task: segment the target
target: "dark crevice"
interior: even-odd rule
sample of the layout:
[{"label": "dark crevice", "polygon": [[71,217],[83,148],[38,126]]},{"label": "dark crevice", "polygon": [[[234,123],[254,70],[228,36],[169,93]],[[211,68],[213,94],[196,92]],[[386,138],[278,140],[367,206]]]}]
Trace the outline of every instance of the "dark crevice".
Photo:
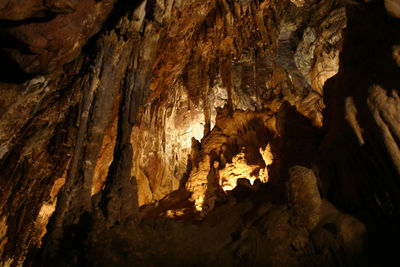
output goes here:
[{"label": "dark crevice", "polygon": [[50,21],[54,19],[57,15],[58,14],[48,11],[47,11],[40,17],[35,17],[23,20],[16,21],[10,20],[0,20],[0,29],[4,30],[4,29],[8,28],[15,27],[22,25],[34,23],[45,23]]},{"label": "dark crevice", "polygon": [[33,74],[29,74],[25,72],[20,68],[16,62],[9,57],[7,53],[0,49],[0,82],[10,83],[21,84],[28,80],[32,79],[34,76]]}]

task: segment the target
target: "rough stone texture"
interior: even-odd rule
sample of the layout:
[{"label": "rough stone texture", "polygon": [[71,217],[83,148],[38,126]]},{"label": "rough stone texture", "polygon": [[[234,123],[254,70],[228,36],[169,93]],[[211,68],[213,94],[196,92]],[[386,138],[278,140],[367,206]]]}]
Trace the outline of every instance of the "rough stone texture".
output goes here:
[{"label": "rough stone texture", "polygon": [[284,1],[205,0],[193,1],[164,0],[126,1],[86,1],[3,1],[0,5],[2,55],[9,57],[0,66],[5,71],[10,63],[10,75],[0,74],[0,263],[6,266],[25,266],[236,265],[308,266],[357,265],[388,263],[397,256],[396,243],[398,238],[400,161],[399,154],[399,65],[398,60],[399,26],[393,1],[338,1],[334,0]]},{"label": "rough stone texture", "polygon": [[[327,133],[320,147],[322,156],[320,160],[319,175],[322,181],[324,193],[341,209],[354,214],[363,220],[370,231],[370,246],[379,243],[380,247],[371,249],[373,255],[377,255],[374,260],[376,264],[390,264],[389,259],[393,253],[392,246],[396,246],[398,235],[397,225],[399,220],[398,205],[399,201],[397,191],[399,178],[398,147],[398,112],[399,68],[393,55],[393,48],[399,44],[399,39],[396,33],[400,28],[399,21],[388,16],[384,6],[380,1],[369,3],[361,7],[348,8],[350,20],[340,61],[340,71],[333,79],[329,80],[325,87],[325,102],[327,106],[324,117]],[[372,17],[367,23],[364,18],[368,16]],[[369,44],[364,47],[360,44]]]},{"label": "rough stone texture", "polygon": [[300,7],[304,6],[305,2],[304,0],[292,0],[290,1],[298,7]]},{"label": "rough stone texture", "polygon": [[385,7],[386,9],[389,14],[394,17],[399,18],[400,18],[400,1],[396,0],[386,0],[384,1]]},{"label": "rough stone texture", "polygon": [[[307,185],[300,195],[305,197],[290,198],[290,204],[285,204],[287,199],[272,192],[279,191],[275,186],[267,185],[257,191],[246,186],[239,186],[227,196],[229,202],[219,206],[205,217],[201,223],[197,224],[177,223],[170,219],[166,220],[154,220],[143,219],[137,226],[129,220],[124,221],[105,232],[95,233],[92,237],[90,244],[96,244],[100,235],[105,245],[110,243],[109,247],[91,247],[92,251],[99,253],[93,258],[89,258],[90,263],[94,265],[109,266],[119,264],[126,265],[133,264],[141,266],[147,265],[150,257],[154,265],[176,264],[189,265],[196,264],[216,266],[221,265],[255,265],[264,264],[278,266],[299,265],[306,264],[316,266],[335,262],[335,256],[340,263],[352,263],[345,258],[337,255],[333,252],[339,247],[344,247],[355,254],[350,257],[354,261],[356,253],[359,253],[365,231],[365,226],[353,217],[339,212],[329,203],[321,200],[316,183],[316,179],[311,170],[298,166],[291,169],[291,176],[298,181],[304,179],[308,182],[300,182]],[[289,178],[288,191],[298,194],[297,182],[291,183]],[[318,219],[312,223],[304,222],[303,218],[305,214]],[[310,197],[314,200],[309,207],[310,200],[306,197]],[[122,254],[115,254],[118,250]]]},{"label": "rough stone texture", "polygon": [[[150,203],[160,199],[178,188],[187,171],[187,166],[193,138],[199,141],[212,130],[216,122],[217,108],[248,110],[270,110],[276,113],[285,100],[294,106],[317,126],[322,126],[322,84],[338,71],[338,58],[341,42],[341,32],[347,23],[343,7],[333,1],[319,2],[306,11],[301,11],[292,6],[284,4],[280,7],[265,2],[259,6],[255,4],[239,5],[236,1],[219,3],[209,0],[207,5],[197,2],[192,5],[183,6],[181,11],[173,9],[171,14],[166,12],[168,6],[160,6],[160,20],[168,24],[172,20],[167,16],[177,12],[182,12],[182,18],[168,27],[168,31],[149,41],[146,54],[156,55],[152,74],[141,74],[152,79],[150,87],[153,91],[149,103],[138,112],[139,124],[134,126],[131,139],[134,146],[134,166],[132,174],[139,182],[139,205]],[[305,35],[308,30],[314,31],[317,38],[313,44],[315,52],[309,54],[310,49],[297,35]],[[150,43],[156,42],[157,38],[163,39],[164,45],[157,51]],[[297,65],[299,60],[308,64],[307,71]],[[312,18],[312,22],[307,28],[304,22]],[[271,20],[266,14],[273,14],[275,19]],[[200,14],[194,21],[192,13]],[[176,58],[177,52],[182,57]],[[197,43],[194,47],[190,43]]]},{"label": "rough stone texture", "polygon": [[[35,73],[47,71],[52,71],[58,67],[70,62],[78,56],[82,48],[90,38],[100,30],[102,25],[113,7],[114,0],[100,1],[91,0],[79,1],[60,1],[46,1],[42,7],[43,1],[9,1],[3,9],[4,14],[0,13],[0,18],[3,19],[0,33],[2,37],[1,48],[6,51],[13,60],[16,61],[21,69],[27,72]],[[41,13],[42,18],[36,19],[37,13]],[[15,20],[14,22],[7,20]]]}]

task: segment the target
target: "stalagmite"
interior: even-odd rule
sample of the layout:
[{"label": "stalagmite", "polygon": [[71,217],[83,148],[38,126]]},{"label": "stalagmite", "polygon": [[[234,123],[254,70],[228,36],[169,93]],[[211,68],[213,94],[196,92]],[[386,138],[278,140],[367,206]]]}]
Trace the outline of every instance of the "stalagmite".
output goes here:
[{"label": "stalagmite", "polygon": [[0,192],[0,266],[282,266],[387,265],[397,258],[400,212],[400,131],[399,120],[400,38],[399,1],[379,0],[199,0],[193,1],[171,0],[80,0],[5,0],[0,3]]}]

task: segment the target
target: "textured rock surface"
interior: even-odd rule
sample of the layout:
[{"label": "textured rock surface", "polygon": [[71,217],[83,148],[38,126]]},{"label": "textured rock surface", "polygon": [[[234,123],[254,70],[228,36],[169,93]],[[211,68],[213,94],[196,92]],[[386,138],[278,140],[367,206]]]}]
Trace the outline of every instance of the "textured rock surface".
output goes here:
[{"label": "textured rock surface", "polygon": [[[323,182],[325,194],[337,204],[341,209],[354,214],[363,219],[371,230],[371,242],[385,244],[381,247],[374,249],[375,253],[382,253],[382,258],[376,260],[387,263],[398,235],[397,226],[398,218],[398,196],[397,191],[399,178],[398,163],[398,141],[398,120],[397,115],[398,100],[399,68],[393,55],[393,47],[399,44],[399,39],[396,33],[400,26],[398,20],[388,17],[384,6],[377,2],[372,2],[360,9],[354,8],[347,10],[351,18],[347,32],[347,36],[341,56],[340,73],[326,84],[325,101],[328,107],[324,117],[327,128],[327,134],[321,145],[321,151],[330,151],[322,153],[322,159],[323,163],[320,168],[320,176]],[[367,23],[361,23],[366,16],[373,16]],[[360,48],[360,43],[367,43],[367,46]],[[374,228],[377,232],[373,233]]]},{"label": "textured rock surface", "polygon": [[[255,265],[264,264],[277,266],[300,265],[305,264],[318,266],[335,261],[337,247],[345,247],[347,251],[359,252],[365,230],[365,226],[353,217],[339,212],[330,203],[321,200],[315,177],[312,170],[297,166],[291,169],[287,190],[290,201],[285,197],[276,195],[281,190],[271,185],[267,185],[256,191],[246,186],[239,186],[232,192],[227,195],[228,203],[219,206],[198,224],[177,223],[170,219],[153,221],[144,219],[137,226],[128,219],[107,232],[94,232],[90,244],[97,244],[100,235],[109,247],[92,247],[93,251],[97,252],[96,257],[89,259],[91,264],[110,266],[117,264],[127,265],[131,264],[147,266],[150,257],[154,265],[176,264],[189,265],[196,264],[217,266],[218,265]],[[122,253],[110,256],[110,251]],[[345,258],[340,257],[336,260],[347,262]],[[306,186],[299,191],[298,186]],[[308,218],[314,218],[309,223]]]},{"label": "textured rock surface", "polygon": [[[322,85],[326,80],[337,72],[342,29],[347,25],[343,7],[333,1],[316,3],[308,10],[299,10],[282,2],[282,6],[264,3],[258,6],[254,3],[240,5],[235,1],[224,3],[210,1],[208,5],[196,4],[183,6],[182,17],[178,22],[174,22],[160,38],[164,40],[165,45],[161,47],[155,60],[154,70],[150,86],[153,91],[150,102],[138,113],[140,124],[134,127],[131,139],[135,148],[133,174],[139,181],[139,204],[148,204],[177,189],[186,171],[193,137],[199,141],[212,130],[216,122],[217,109],[222,108],[246,110],[270,110],[276,113],[284,100],[298,108],[301,113],[312,120],[315,125],[322,126]],[[310,45],[296,35],[307,35],[307,31],[313,31],[317,38],[312,45],[314,49],[310,55]],[[146,53],[155,54],[154,49],[150,44]],[[162,18],[169,23],[168,13],[164,11]],[[306,28],[305,21],[312,18],[312,22]],[[194,21],[192,13],[200,14]],[[274,13],[273,20],[266,15]],[[176,52],[183,56],[175,57]],[[301,64],[308,65],[303,68]]]},{"label": "textured rock surface", "polygon": [[126,1],[15,1],[0,3],[0,44],[2,51],[0,90],[0,262],[3,266],[37,266],[224,265],[321,266],[389,263],[396,255],[399,215],[400,140],[399,117],[399,22],[397,18],[397,1],[274,0],[266,1],[201,0],[197,1],[162,0]]},{"label": "textured rock surface", "polygon": [[396,0],[385,0],[384,4],[387,11],[391,16],[398,18],[400,18],[400,1]]},{"label": "textured rock surface", "polygon": [[111,0],[103,1],[88,0],[84,1],[71,1],[59,0],[57,1],[16,1],[9,1],[5,5],[0,14],[1,23],[2,25],[0,33],[2,37],[1,48],[7,52],[10,58],[17,62],[20,68],[27,72],[35,73],[47,71],[52,71],[58,67],[70,62],[77,57],[88,40],[101,29],[103,23],[113,7],[114,1]]}]

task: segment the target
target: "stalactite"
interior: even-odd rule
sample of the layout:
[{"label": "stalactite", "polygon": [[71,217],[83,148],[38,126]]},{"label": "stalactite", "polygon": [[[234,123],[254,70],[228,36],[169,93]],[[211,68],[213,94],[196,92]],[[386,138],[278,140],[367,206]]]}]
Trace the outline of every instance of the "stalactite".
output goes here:
[{"label": "stalactite", "polygon": [[[39,0],[4,1],[4,8],[0,8],[0,48],[21,70],[7,78],[0,74],[0,266],[53,266],[205,265],[252,265],[319,266],[335,264],[359,265],[391,258],[399,235],[397,228],[400,202],[397,192],[399,175],[397,111],[398,101],[398,22],[395,1],[388,1],[294,0],[199,0],[195,1],[161,0],[132,2],[123,0],[43,3]],[[0,65],[1,71],[8,68],[3,61]]]}]

